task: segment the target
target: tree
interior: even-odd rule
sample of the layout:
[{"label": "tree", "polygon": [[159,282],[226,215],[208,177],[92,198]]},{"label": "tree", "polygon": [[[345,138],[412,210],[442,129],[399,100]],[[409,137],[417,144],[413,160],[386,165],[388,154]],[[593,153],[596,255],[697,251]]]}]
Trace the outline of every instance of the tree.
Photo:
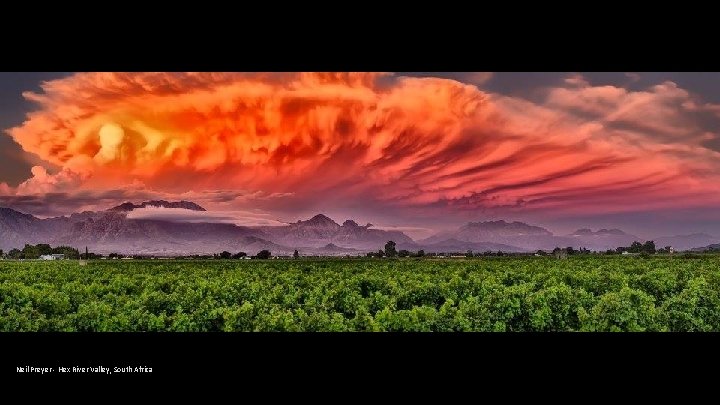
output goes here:
[{"label": "tree", "polygon": [[269,259],[271,256],[271,252],[268,250],[261,250],[256,256],[257,259]]},{"label": "tree", "polygon": [[37,247],[32,245],[26,244],[22,250],[22,258],[25,259],[38,259],[40,255],[39,250]]},{"label": "tree", "polygon": [[393,241],[388,241],[385,245],[385,255],[388,257],[395,257],[397,254],[396,247],[396,243]]},{"label": "tree", "polygon": [[232,255],[231,253],[227,251],[224,251],[220,253],[219,257],[222,259],[229,259],[233,256]]},{"label": "tree", "polygon": [[381,258],[385,256],[385,254],[383,250],[379,250],[377,253],[377,257]]},{"label": "tree", "polygon": [[543,250],[537,250],[536,253],[536,255],[541,256],[545,256],[548,254]]},{"label": "tree", "polygon": [[53,253],[51,248],[49,244],[37,244],[36,246],[37,252],[38,250],[39,255],[48,255]]},{"label": "tree", "polygon": [[294,259],[298,259],[299,257],[299,253],[297,249],[295,251],[294,249],[293,257]]},{"label": "tree", "polygon": [[472,250],[467,250],[467,251],[465,255],[465,256],[469,258],[473,257],[473,253]]},{"label": "tree", "polygon": [[22,251],[16,248],[12,248],[8,253],[8,258],[13,259],[18,259],[22,258]]},{"label": "tree", "polygon": [[568,247],[567,246],[566,251],[568,255],[573,255],[577,253],[573,247]]},{"label": "tree", "polygon": [[423,251],[422,249],[417,252],[417,257],[424,257],[425,255],[424,249]]},{"label": "tree", "polygon": [[1,248],[0,250],[0,257],[1,259],[4,255],[4,252]]},{"label": "tree", "polygon": [[247,256],[246,252],[238,252],[231,257],[234,259],[240,259]]},{"label": "tree", "polygon": [[655,241],[647,241],[643,244],[642,248],[642,252],[650,254],[654,254],[656,252],[656,248],[654,242]]},{"label": "tree", "polygon": [[643,251],[643,244],[637,241],[636,241],[631,244],[631,246],[626,250],[630,253],[639,253]]},{"label": "tree", "polygon": [[77,259],[80,257],[79,252],[78,250],[72,247],[66,246],[60,246],[52,248],[51,253],[52,254],[62,254],[64,255],[66,259]]},{"label": "tree", "polygon": [[410,252],[407,250],[403,250],[405,249],[398,251],[398,256],[401,257],[408,257],[410,256]]}]

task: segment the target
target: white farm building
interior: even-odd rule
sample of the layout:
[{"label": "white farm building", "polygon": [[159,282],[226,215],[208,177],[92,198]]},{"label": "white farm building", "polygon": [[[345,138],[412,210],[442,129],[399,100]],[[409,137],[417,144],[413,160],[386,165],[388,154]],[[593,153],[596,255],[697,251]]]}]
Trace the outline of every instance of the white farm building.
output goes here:
[{"label": "white farm building", "polygon": [[50,255],[44,255],[40,256],[40,259],[43,260],[60,260],[64,259],[65,255],[63,254],[52,254]]}]

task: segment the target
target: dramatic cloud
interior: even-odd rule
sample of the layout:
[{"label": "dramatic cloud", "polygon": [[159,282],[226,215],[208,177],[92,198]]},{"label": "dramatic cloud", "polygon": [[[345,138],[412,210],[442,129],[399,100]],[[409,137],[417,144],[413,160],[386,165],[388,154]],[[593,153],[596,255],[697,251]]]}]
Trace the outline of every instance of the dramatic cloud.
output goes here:
[{"label": "dramatic cloud", "polygon": [[[477,86],[449,79],[400,77],[374,73],[335,73],[239,74],[232,73],[83,73],[44,83],[42,94],[28,93],[24,96],[40,106],[24,123],[8,132],[25,150],[58,167],[50,171],[38,166],[32,168],[33,177],[15,188],[0,185],[4,200],[64,195],[69,201],[113,189],[204,199],[219,210],[259,210],[289,214],[327,207],[373,210],[379,214],[436,217],[494,212],[536,211],[551,215],[591,210],[597,213],[694,206],[711,206],[720,202],[719,153],[711,148],[719,139],[706,123],[717,122],[720,106],[705,103],[669,81],[640,91],[611,86],[594,86],[581,75],[568,75],[561,86],[548,89],[541,102],[483,92]],[[464,82],[481,85],[493,76],[485,73],[464,74]]]},{"label": "dramatic cloud", "polygon": [[136,209],[127,214],[129,219],[146,219],[178,222],[201,223],[225,223],[243,226],[280,226],[286,224],[273,218],[270,214],[247,211],[192,211],[183,209],[156,207],[147,207]]},{"label": "dramatic cloud", "polygon": [[0,196],[2,195],[6,195],[11,193],[11,189],[7,184],[7,183],[2,182],[4,183],[0,183]]}]

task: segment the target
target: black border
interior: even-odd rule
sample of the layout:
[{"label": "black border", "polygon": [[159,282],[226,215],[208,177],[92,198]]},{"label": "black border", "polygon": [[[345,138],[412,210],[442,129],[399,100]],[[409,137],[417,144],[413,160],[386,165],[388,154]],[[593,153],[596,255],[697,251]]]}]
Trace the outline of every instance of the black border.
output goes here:
[{"label": "black border", "polygon": [[186,10],[188,15],[175,15],[164,9],[114,9],[110,12],[89,16],[83,14],[57,15],[45,13],[28,22],[17,15],[17,21],[0,26],[0,37],[4,39],[0,71],[404,71],[633,71],[719,71],[712,13],[694,9],[692,15],[675,6],[671,10],[640,10],[636,12],[620,6],[582,10],[576,5],[485,5],[478,11],[459,6],[401,7],[394,9],[389,5],[355,4],[350,10],[304,5],[270,6],[269,10],[233,10],[224,4]]},{"label": "black border", "polygon": [[[596,392],[602,398],[616,389],[646,387],[638,382],[650,377],[654,387],[665,382],[674,388],[687,379],[700,386],[714,374],[700,371],[717,363],[719,334],[677,334],[501,333],[433,334],[233,333],[223,334],[167,333],[0,333],[0,370],[3,378],[34,383],[57,379],[79,382],[89,380],[179,381],[221,377],[242,378],[238,390],[257,390],[265,383],[347,388],[362,398],[368,387],[404,388],[398,381],[413,380],[412,391],[434,390],[441,383],[463,390],[473,386],[478,397],[484,390],[500,390],[501,395],[517,395],[530,386],[540,386],[536,393],[564,393],[573,387]],[[57,24],[38,36],[12,26],[3,27],[3,71],[331,71],[720,71],[710,26],[699,20],[688,30],[675,26],[668,20],[636,19],[618,10],[614,17],[594,24],[574,15],[548,20],[530,14],[531,24],[517,19],[515,14],[477,14],[460,11],[434,14],[435,25],[416,19],[410,11],[399,21],[383,15],[380,10],[358,25],[339,18],[323,25],[298,18],[280,34],[271,32],[282,23],[260,18],[260,27],[207,19],[207,25],[170,24],[156,25],[152,32],[134,28],[129,20],[114,28],[112,20],[89,25]],[[54,375],[18,374],[14,367],[33,364],[37,366],[75,365],[145,365],[153,368],[153,372],[109,377],[90,374]],[[146,26],[158,23],[148,17]],[[245,15],[243,24],[254,18]],[[499,389],[508,384],[515,388]]]},{"label": "black border", "polygon": [[[131,379],[138,382],[238,379],[250,389],[258,389],[254,384],[274,383],[348,384],[354,382],[413,380],[457,384],[460,380],[482,378],[485,384],[540,384],[548,381],[558,385],[591,384],[613,381],[631,385],[644,378],[671,379],[675,385],[688,381],[698,385],[715,377],[712,368],[720,359],[717,343],[720,339],[719,333],[379,333],[0,333],[0,346],[4,351],[0,366],[2,380],[37,383],[61,380],[79,382],[89,379],[112,383]],[[95,367],[103,365],[108,367],[141,366],[152,368],[152,372],[127,374],[59,373],[17,373],[16,366],[53,367],[64,366]]]}]

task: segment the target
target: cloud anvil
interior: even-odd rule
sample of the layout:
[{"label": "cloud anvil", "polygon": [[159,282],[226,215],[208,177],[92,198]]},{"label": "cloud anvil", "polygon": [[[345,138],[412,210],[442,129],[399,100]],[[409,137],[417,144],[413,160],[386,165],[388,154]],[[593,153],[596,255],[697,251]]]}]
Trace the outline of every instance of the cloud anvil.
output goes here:
[{"label": "cloud anvil", "polygon": [[[21,123],[5,131],[34,161],[30,177],[13,186],[0,172],[0,205],[43,216],[61,215],[87,209],[100,210],[121,202],[161,198],[196,201],[211,210],[242,212],[257,226],[257,217],[293,221],[319,211],[391,225],[436,229],[441,225],[506,217],[553,222],[581,216],[595,225],[606,226],[599,218],[636,212],[674,212],[681,209],[710,209],[720,202],[718,136],[720,106],[668,79],[638,87],[642,75],[622,76],[633,84],[594,84],[589,75],[567,74],[551,84],[535,86],[532,96],[501,91],[491,85],[503,74],[480,73],[423,75],[372,73],[78,73],[43,82],[40,91],[22,93],[34,106]],[[35,202],[54,201],[52,210]]]}]

